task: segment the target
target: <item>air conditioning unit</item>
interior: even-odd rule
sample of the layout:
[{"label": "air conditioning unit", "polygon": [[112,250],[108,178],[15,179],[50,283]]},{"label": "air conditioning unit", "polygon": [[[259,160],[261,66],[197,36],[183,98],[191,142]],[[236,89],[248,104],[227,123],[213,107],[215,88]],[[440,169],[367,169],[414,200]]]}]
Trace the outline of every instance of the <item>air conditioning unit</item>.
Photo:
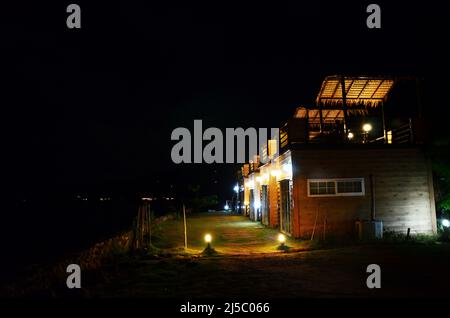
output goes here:
[{"label": "air conditioning unit", "polygon": [[383,222],[380,220],[358,220],[355,224],[356,228],[356,232],[358,236],[359,239],[364,240],[382,239],[383,237]]}]

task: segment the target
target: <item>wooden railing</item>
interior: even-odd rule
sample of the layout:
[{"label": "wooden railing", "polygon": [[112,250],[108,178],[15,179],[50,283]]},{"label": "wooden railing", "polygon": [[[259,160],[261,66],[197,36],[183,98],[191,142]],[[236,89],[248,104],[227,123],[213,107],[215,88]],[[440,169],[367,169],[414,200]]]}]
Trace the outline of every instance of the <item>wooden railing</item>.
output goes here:
[{"label": "wooden railing", "polygon": [[392,143],[395,144],[413,143],[413,130],[411,118],[408,123],[399,127],[396,129],[392,130]]},{"label": "wooden railing", "polygon": [[279,134],[280,132],[280,148],[283,149],[288,146],[289,142],[288,137],[288,126],[286,125],[281,128]]}]

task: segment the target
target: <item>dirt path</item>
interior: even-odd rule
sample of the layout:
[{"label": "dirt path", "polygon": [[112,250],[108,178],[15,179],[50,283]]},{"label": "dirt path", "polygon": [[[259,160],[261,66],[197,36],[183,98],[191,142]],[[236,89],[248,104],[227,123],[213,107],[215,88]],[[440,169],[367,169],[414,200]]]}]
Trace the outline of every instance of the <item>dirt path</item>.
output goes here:
[{"label": "dirt path", "polygon": [[[200,253],[205,247],[204,236],[207,232],[212,235],[213,239],[212,245],[218,252],[226,254],[243,254],[266,253],[276,252],[279,244],[277,240],[278,230],[265,227],[259,223],[250,221],[247,217],[223,213],[205,214],[192,215],[187,218],[188,240],[188,247],[190,252],[195,253]],[[163,224],[155,241],[156,246],[162,248],[171,248],[173,249],[182,248],[184,244],[183,231],[183,224],[182,220],[172,220]],[[293,248],[300,248],[306,245],[294,240],[287,239],[287,245]]]}]

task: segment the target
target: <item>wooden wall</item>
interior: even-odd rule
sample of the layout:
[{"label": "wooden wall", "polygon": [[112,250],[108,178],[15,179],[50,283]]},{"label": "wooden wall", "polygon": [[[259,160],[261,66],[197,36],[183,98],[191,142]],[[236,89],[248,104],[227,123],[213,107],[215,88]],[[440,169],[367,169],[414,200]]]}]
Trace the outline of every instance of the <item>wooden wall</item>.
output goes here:
[{"label": "wooden wall", "polygon": [[279,224],[279,185],[275,177],[271,176],[270,175],[269,188],[269,226],[274,228],[278,226]]},{"label": "wooden wall", "polygon": [[[408,226],[412,233],[436,233],[436,221],[434,195],[430,165],[421,149],[417,148],[381,148],[377,149],[357,148],[347,149],[308,149],[291,151],[294,169],[293,210],[293,236],[297,237],[310,238],[315,224],[315,237],[321,237],[326,230],[327,236],[340,235],[354,235],[354,224],[356,219],[370,219],[371,204],[369,175],[373,174],[374,182],[376,209],[376,218],[383,221],[385,230],[406,233]],[[365,178],[365,196],[335,197],[307,197],[307,179],[336,178],[361,178]]]}]

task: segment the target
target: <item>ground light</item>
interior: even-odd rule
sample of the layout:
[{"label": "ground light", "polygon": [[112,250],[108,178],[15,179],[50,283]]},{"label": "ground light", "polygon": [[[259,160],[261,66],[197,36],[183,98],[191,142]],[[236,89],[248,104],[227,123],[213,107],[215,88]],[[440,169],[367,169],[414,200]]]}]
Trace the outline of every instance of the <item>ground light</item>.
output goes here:
[{"label": "ground light", "polygon": [[229,210],[229,205],[227,204],[225,204],[224,208],[226,211]]},{"label": "ground light", "polygon": [[204,239],[207,244],[207,248],[210,248],[210,244],[212,241],[212,236],[210,234],[206,234],[204,238]]},{"label": "ground light", "polygon": [[447,219],[443,219],[441,222],[443,226],[448,228],[449,226],[450,228],[450,221]]},{"label": "ground light", "polygon": [[207,243],[207,245],[202,254],[209,255],[213,255],[218,253],[211,247],[212,238],[211,234],[205,234],[204,239],[205,243]]},{"label": "ground light", "polygon": [[279,250],[283,250],[285,251],[289,249],[289,247],[285,244],[286,242],[286,236],[284,234],[280,233],[279,233],[277,237],[278,242],[280,243],[277,249]]},{"label": "ground light", "polygon": [[286,240],[285,235],[280,233],[278,236],[278,240],[280,244],[284,245],[284,244]]}]

